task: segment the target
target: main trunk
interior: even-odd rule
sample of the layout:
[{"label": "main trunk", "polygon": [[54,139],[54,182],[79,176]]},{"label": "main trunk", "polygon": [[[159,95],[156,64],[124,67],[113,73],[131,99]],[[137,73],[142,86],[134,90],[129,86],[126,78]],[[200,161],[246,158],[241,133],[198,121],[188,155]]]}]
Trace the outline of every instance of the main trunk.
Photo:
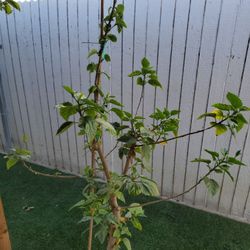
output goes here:
[{"label": "main trunk", "polygon": [[[107,250],[114,250],[116,246],[117,242],[117,239],[113,237],[114,232],[116,228],[117,227],[113,224],[111,224],[109,229],[108,240],[107,246]],[[120,221],[120,216],[121,216],[120,212],[120,208],[117,202],[117,199],[115,195],[112,195],[110,199],[110,204],[112,208],[112,211],[115,217],[116,217],[118,222]]]}]

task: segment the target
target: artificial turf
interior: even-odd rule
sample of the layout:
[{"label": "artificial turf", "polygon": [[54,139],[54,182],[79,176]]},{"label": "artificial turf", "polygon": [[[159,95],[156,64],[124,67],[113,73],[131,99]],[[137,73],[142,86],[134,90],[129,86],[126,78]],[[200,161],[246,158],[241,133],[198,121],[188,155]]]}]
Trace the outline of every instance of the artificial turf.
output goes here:
[{"label": "artificial turf", "polygon": [[[19,165],[15,167],[10,171],[6,171],[4,161],[0,154],[0,193],[2,197],[13,250],[75,250],[86,249],[86,236],[82,236],[82,231],[86,229],[86,225],[77,223],[81,216],[80,210],[75,210],[69,211],[69,208],[81,198],[81,193],[84,183],[82,179],[68,180],[52,179],[34,175]],[[133,231],[133,235],[131,243],[134,250],[215,250],[233,250],[239,249],[246,250],[250,250],[250,225],[245,224],[230,220],[219,216],[194,209],[170,202],[164,202],[144,209],[147,217],[142,220],[143,228],[143,232]],[[105,247],[95,243],[93,249],[105,249]],[[35,166],[38,170],[43,168]]]}]

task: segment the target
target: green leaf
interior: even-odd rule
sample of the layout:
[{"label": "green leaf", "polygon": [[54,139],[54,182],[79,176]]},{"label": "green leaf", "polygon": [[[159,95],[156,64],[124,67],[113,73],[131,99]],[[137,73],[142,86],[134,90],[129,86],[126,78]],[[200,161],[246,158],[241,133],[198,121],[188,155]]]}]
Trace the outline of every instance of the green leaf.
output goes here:
[{"label": "green leaf", "polygon": [[236,118],[238,122],[240,122],[244,124],[248,124],[248,122],[244,116],[240,113],[238,114],[237,114]]},{"label": "green leaf", "polygon": [[143,67],[143,68],[147,68],[151,65],[150,64],[149,60],[145,57],[141,60],[141,63]]},{"label": "green leaf", "polygon": [[89,71],[91,73],[95,71],[97,66],[96,65],[96,64],[92,62],[93,63],[89,63],[87,66],[87,71]]},{"label": "green leaf", "polygon": [[77,112],[77,107],[72,105],[68,106],[65,106],[61,105],[63,106],[59,106],[60,114],[63,118],[64,120],[68,121],[69,117],[72,115],[76,114]]},{"label": "green leaf", "polygon": [[216,114],[214,113],[205,113],[201,115],[197,118],[198,120],[203,118],[206,117],[211,117],[215,118],[216,116]]},{"label": "green leaf", "polygon": [[20,7],[19,3],[15,2],[17,1],[11,0],[6,1],[13,7],[18,10],[20,11]]},{"label": "green leaf", "polygon": [[224,116],[223,112],[219,109],[214,109],[211,113],[215,114],[215,119],[221,120],[225,117]]},{"label": "green leaf", "polygon": [[141,180],[143,184],[143,185],[147,190],[147,191],[145,194],[143,191],[143,194],[153,196],[158,196],[160,195],[159,192],[157,185],[154,181],[145,177],[141,176]]},{"label": "green leaf", "polygon": [[226,132],[227,131],[227,127],[225,125],[221,124],[217,124],[216,126],[215,124],[216,136],[218,136]]},{"label": "green leaf", "polygon": [[69,86],[64,85],[63,87],[65,91],[66,91],[72,95],[75,93],[71,87]]},{"label": "green leaf", "polygon": [[240,109],[240,111],[250,111],[250,107],[244,106],[243,105]]},{"label": "green leaf", "polygon": [[142,162],[145,168],[149,171],[150,171],[151,167],[151,146],[149,145],[144,144],[141,149]]},{"label": "green leaf", "polygon": [[95,54],[98,54],[98,51],[95,49],[91,49],[88,54],[88,58]]},{"label": "green leaf", "polygon": [[129,212],[131,212],[132,215],[137,217],[138,216],[144,216],[144,212],[142,207],[141,207],[139,203],[133,203],[128,206],[131,208],[128,208]]},{"label": "green leaf", "polygon": [[106,225],[101,225],[98,229],[96,234],[95,235],[96,239],[97,237],[98,239],[99,240],[101,244],[103,244],[108,234],[108,226]]},{"label": "green leaf", "polygon": [[122,121],[124,117],[124,112],[121,110],[117,108],[112,108],[111,111],[115,113]]},{"label": "green leaf", "polygon": [[199,158],[196,158],[190,162],[202,162],[208,164],[212,163],[211,162],[211,160],[207,159]]},{"label": "green leaf", "polygon": [[138,77],[137,80],[137,85],[142,86],[144,85],[144,79],[143,81],[142,77]]},{"label": "green leaf", "polygon": [[108,122],[101,118],[97,118],[96,121],[98,123],[101,125],[111,133],[112,135],[116,135],[116,131],[112,125]]},{"label": "green leaf", "polygon": [[134,71],[127,76],[131,77],[138,76],[142,74],[142,72],[138,70]]},{"label": "green leaf", "polygon": [[137,219],[139,218],[133,217],[131,220],[132,225],[133,223],[134,228],[135,228],[140,231],[142,230],[142,226],[139,220]]},{"label": "green leaf", "polygon": [[130,242],[128,238],[123,238],[123,240],[122,241],[125,246],[127,250],[132,250]]},{"label": "green leaf", "polygon": [[235,157],[237,157],[241,154],[241,150],[239,150],[235,153]]},{"label": "green leaf", "polygon": [[216,103],[212,105],[214,107],[218,109],[223,110],[229,111],[233,109],[231,105],[220,103]]},{"label": "green leaf", "polygon": [[118,4],[116,8],[117,9],[117,13],[118,11],[121,15],[124,11],[124,5],[122,4]]},{"label": "green leaf", "polygon": [[88,140],[89,143],[92,143],[96,136],[97,132],[97,127],[95,121],[91,119],[89,119],[86,123],[85,130]]},{"label": "green leaf", "polygon": [[171,117],[172,116],[177,115],[180,113],[180,110],[173,110],[171,111],[170,112]]},{"label": "green leaf", "polygon": [[110,99],[110,103],[117,106],[123,107],[123,104],[122,104],[116,100],[114,99]]},{"label": "green leaf", "polygon": [[110,62],[111,60],[110,56],[107,54],[104,55],[104,59],[106,62]]},{"label": "green leaf", "polygon": [[246,166],[244,163],[239,160],[235,159],[237,158],[232,157],[228,157],[228,163],[242,166]]},{"label": "green leaf", "polygon": [[12,13],[12,9],[10,5],[6,3],[5,2],[4,9],[6,14],[11,14]]},{"label": "green leaf", "polygon": [[243,106],[243,104],[240,98],[236,95],[230,92],[228,92],[227,97],[228,100],[234,108],[239,108]]},{"label": "green leaf", "polygon": [[100,72],[106,76],[109,81],[110,79],[110,75],[109,74],[105,72]]},{"label": "green leaf", "polygon": [[107,39],[113,42],[116,42],[117,41],[117,37],[113,34],[108,34],[107,37]]},{"label": "green leaf", "polygon": [[115,195],[118,197],[116,198],[123,202],[125,203],[125,198],[123,193],[119,191],[114,193],[116,194]]},{"label": "green leaf", "polygon": [[16,149],[16,152],[18,155],[29,156],[31,155],[31,151],[30,151],[26,149]]},{"label": "green leaf", "polygon": [[19,161],[18,158],[17,158],[13,156],[9,156],[9,157],[7,161],[7,165],[6,166],[8,170],[10,169]]},{"label": "green leaf", "polygon": [[120,238],[121,234],[120,230],[118,229],[120,228],[116,228],[113,234],[113,237],[118,238]]},{"label": "green leaf", "polygon": [[225,172],[230,178],[233,182],[234,180],[234,179],[230,172],[229,171],[230,166],[224,164],[220,166],[219,166],[221,170]]},{"label": "green leaf", "polygon": [[208,190],[212,195],[213,196],[216,194],[219,189],[219,186],[217,182],[213,179],[211,179],[207,177],[205,177],[204,180],[205,184],[208,189]]},{"label": "green leaf", "polygon": [[57,131],[56,135],[58,135],[64,132],[71,127],[71,126],[75,123],[71,121],[67,121],[61,125]]},{"label": "green leaf", "polygon": [[210,151],[212,150],[205,149],[206,152],[212,156],[213,160],[217,160],[215,159],[219,157],[219,153],[215,151]]},{"label": "green leaf", "polygon": [[129,149],[124,147],[120,147],[122,148],[119,148],[118,153],[120,159],[122,159],[124,155],[128,155]]},{"label": "green leaf", "polygon": [[148,80],[148,83],[153,86],[155,87],[159,87],[162,88],[162,86],[160,82],[156,79],[152,79]]},{"label": "green leaf", "polygon": [[136,138],[135,138],[132,136],[128,134],[125,134],[123,135],[119,138],[117,139],[118,141],[126,143],[128,145],[132,145],[136,143]]},{"label": "green leaf", "polygon": [[93,85],[94,86],[91,86],[88,90],[89,94],[90,94],[94,93],[97,89],[97,87]]}]

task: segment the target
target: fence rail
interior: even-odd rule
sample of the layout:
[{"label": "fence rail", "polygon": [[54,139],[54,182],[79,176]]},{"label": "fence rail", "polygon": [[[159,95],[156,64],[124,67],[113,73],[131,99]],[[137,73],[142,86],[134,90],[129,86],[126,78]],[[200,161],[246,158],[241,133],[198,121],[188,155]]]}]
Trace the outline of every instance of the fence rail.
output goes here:
[{"label": "fence rail", "polygon": [[[128,27],[119,38],[117,43],[108,47],[112,60],[110,66],[105,66],[112,76],[111,80],[103,80],[104,90],[116,95],[121,102],[125,102],[125,108],[133,112],[137,104],[139,92],[134,81],[126,76],[133,70],[138,68],[142,57],[147,56],[156,68],[165,91],[146,89],[142,107],[139,112],[146,117],[158,106],[181,110],[180,119],[180,134],[199,129],[207,125],[207,123],[196,119],[198,115],[209,110],[212,103],[224,101],[227,92],[232,91],[240,95],[246,104],[250,106],[250,59],[249,55],[250,19],[250,0],[135,0],[124,0],[126,8],[125,17]],[[33,153],[33,160],[44,165],[80,174],[89,161],[88,153],[82,147],[84,141],[76,136],[76,127],[61,136],[55,136],[55,132],[62,121],[55,109],[55,105],[70,98],[63,92],[62,85],[70,85],[74,88],[86,91],[93,80],[85,70],[88,60],[86,56],[89,49],[95,47],[98,36],[99,0],[40,0],[22,3],[22,11],[10,16],[0,15],[0,69],[8,113],[12,144],[31,149]],[[217,149],[224,147],[229,148],[232,152],[239,148],[243,149],[243,161],[250,167],[250,136],[249,125],[239,136],[237,140],[229,136],[221,137],[219,141],[211,131],[170,143],[166,146],[159,146],[153,155],[151,177],[157,181],[163,195],[178,194],[193,184],[205,171],[201,165],[189,163],[192,159],[201,155],[204,148]],[[236,182],[232,183],[226,176],[219,175],[213,176],[221,185],[220,193],[213,197],[208,194],[203,184],[179,199],[186,203],[240,218],[250,221],[250,168],[241,168],[235,167],[232,172]],[[115,151],[110,158],[113,169],[119,171],[121,167],[121,163]],[[1,124],[0,129],[0,150],[4,148],[5,136]],[[105,136],[105,151],[112,147],[113,142],[111,138]],[[25,133],[31,139],[25,144],[21,139]],[[111,1],[106,0],[106,10]]]}]

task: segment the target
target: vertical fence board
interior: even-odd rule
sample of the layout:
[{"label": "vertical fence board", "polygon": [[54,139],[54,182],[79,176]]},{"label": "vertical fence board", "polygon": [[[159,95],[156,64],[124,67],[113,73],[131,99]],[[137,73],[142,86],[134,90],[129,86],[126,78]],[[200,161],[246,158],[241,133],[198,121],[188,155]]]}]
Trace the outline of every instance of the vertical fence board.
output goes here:
[{"label": "vertical fence board", "polygon": [[[171,45],[172,25],[174,13],[175,5],[175,1],[161,1],[161,25],[158,30],[159,34],[158,33],[159,44],[157,60],[157,70],[159,75],[159,79],[163,86],[163,91],[157,89],[155,93],[155,107],[162,109],[166,106],[166,97],[168,94],[168,76],[169,60],[171,52]],[[153,178],[158,184],[162,194],[164,187],[163,188],[164,175],[164,157],[163,159],[164,151],[164,147],[161,145],[157,146],[152,158],[153,162]]]},{"label": "vertical fence board", "polygon": [[[186,53],[183,71],[181,85],[182,83],[182,91],[180,97],[179,109],[181,110],[180,117],[180,125],[179,134],[184,134],[190,132],[190,128],[192,115],[192,102],[190,101],[191,97],[194,93],[195,89],[196,73],[199,62],[202,34],[205,13],[206,1],[201,1],[192,1],[191,5],[189,21],[189,26],[187,31]],[[179,141],[177,141],[177,145],[175,154],[176,160],[176,169],[175,180],[174,193],[180,193],[184,191],[184,189],[190,187],[187,185],[186,187],[186,180],[188,155],[187,155],[190,146],[188,136]]]},{"label": "vertical fence board", "polygon": [[[212,71],[212,65],[215,48],[216,44],[216,40],[218,29],[220,17],[222,3],[219,1],[208,1],[206,5],[202,39],[200,52],[199,65],[197,65],[197,73],[195,79],[195,90],[193,96],[192,123],[191,127],[191,131],[195,131],[205,125],[203,120],[197,120],[198,116],[206,111],[209,89],[210,81],[209,81]],[[187,167],[186,184],[193,185],[197,181],[199,173],[199,164],[190,163],[190,161],[197,157],[201,153],[202,139],[202,134],[197,134],[196,136],[192,136],[189,138],[190,144],[188,155]],[[195,195],[195,190],[194,190],[185,195],[185,199],[193,203]]]}]

